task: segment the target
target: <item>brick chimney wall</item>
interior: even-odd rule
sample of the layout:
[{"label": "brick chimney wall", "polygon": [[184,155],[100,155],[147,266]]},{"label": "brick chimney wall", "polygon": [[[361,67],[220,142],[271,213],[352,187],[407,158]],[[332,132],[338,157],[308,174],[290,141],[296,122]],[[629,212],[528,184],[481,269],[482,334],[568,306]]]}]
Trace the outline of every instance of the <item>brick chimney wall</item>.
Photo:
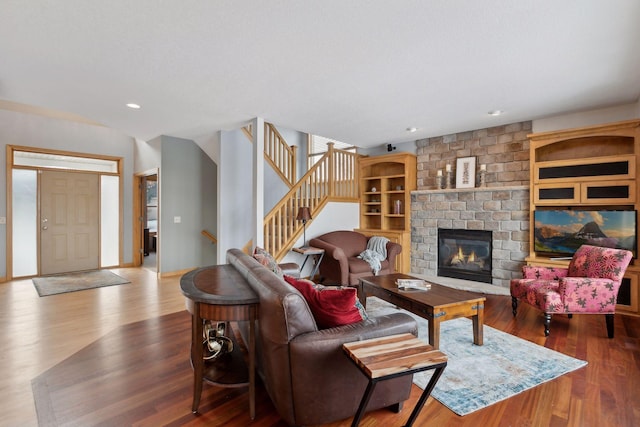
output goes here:
[{"label": "brick chimney wall", "polygon": [[[417,141],[417,190],[436,189],[436,174],[439,169],[444,171],[447,163],[451,164],[455,181],[455,170],[457,158],[477,156],[476,172],[481,164],[485,164],[487,168],[486,181],[489,187],[500,186],[529,185],[529,142],[527,135],[531,133],[532,125],[531,121],[527,121],[489,128],[424,139]],[[455,188],[454,181],[451,186]]]},{"label": "brick chimney wall", "polygon": [[[411,272],[431,276],[437,276],[437,228],[456,228],[492,231],[493,242],[492,265],[493,285],[509,288],[509,280],[520,276],[524,259],[529,253],[529,141],[526,135],[531,132],[531,121],[430,138],[417,141],[417,191],[412,192],[411,221],[412,227]],[[455,176],[456,158],[476,156],[476,172],[481,164],[486,164],[486,188],[467,188],[455,189]],[[446,164],[451,164],[453,172],[452,189],[444,190],[436,188],[437,169],[445,170]]]}]

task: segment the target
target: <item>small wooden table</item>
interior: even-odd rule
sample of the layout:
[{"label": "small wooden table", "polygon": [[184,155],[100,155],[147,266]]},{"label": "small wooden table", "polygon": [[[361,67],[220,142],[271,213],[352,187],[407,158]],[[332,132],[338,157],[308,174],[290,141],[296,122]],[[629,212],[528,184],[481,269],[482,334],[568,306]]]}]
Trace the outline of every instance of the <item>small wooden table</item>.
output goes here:
[{"label": "small wooden table", "polygon": [[323,258],[325,253],[324,249],[306,246],[307,247],[294,247],[292,250],[305,256],[303,263],[300,269],[301,275],[305,265],[310,256],[317,256],[316,263],[313,268],[309,278],[313,279],[314,278],[318,270]]},{"label": "small wooden table", "polygon": [[380,381],[432,369],[435,371],[413,410],[405,426],[412,426],[414,422],[447,365],[447,356],[410,334],[407,333],[343,344],[343,349],[350,358],[368,378],[369,382],[356,414],[352,422],[352,427],[358,426],[377,383]]},{"label": "small wooden table", "polygon": [[[194,369],[194,392],[192,410],[196,414],[200,402],[203,380],[215,385],[225,387],[236,387],[249,386],[250,419],[255,419],[255,323],[258,313],[259,299],[239,272],[231,265],[219,265],[197,269],[185,274],[180,281],[181,290],[186,299],[186,306],[192,317],[191,361]],[[203,342],[203,323],[204,319],[222,321],[249,321],[249,334],[248,353],[249,365],[248,370],[241,350],[237,344],[230,354],[226,354],[219,359],[205,362],[203,358],[204,351]],[[229,329],[227,335],[233,339],[233,332]]]},{"label": "small wooden table", "polygon": [[403,274],[397,273],[387,275],[365,277],[360,279],[358,294],[361,302],[366,308],[366,296],[375,296],[391,303],[401,308],[428,319],[429,342],[435,349],[439,348],[440,332],[440,324],[445,321],[461,317],[471,317],[473,324],[473,340],[475,345],[483,345],[484,302],[486,298],[476,293],[451,288],[435,284],[431,284],[430,290],[399,290],[396,284],[396,279],[416,279],[418,278]]}]

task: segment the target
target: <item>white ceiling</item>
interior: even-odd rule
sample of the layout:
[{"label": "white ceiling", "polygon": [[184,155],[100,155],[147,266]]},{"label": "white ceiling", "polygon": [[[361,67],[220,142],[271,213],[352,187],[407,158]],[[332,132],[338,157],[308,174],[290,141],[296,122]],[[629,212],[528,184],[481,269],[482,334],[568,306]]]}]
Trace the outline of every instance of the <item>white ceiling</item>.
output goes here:
[{"label": "white ceiling", "polygon": [[[0,99],[77,114],[146,141],[161,134],[193,139],[223,129],[235,129],[255,116],[286,127],[365,147],[405,141],[584,110],[636,102],[640,96],[640,0],[467,0],[320,0],[223,1],[203,0],[0,0]],[[124,107],[128,101],[143,105],[139,111]],[[486,113],[497,108],[506,113],[496,118]],[[413,135],[405,131],[407,127],[419,128]]]}]

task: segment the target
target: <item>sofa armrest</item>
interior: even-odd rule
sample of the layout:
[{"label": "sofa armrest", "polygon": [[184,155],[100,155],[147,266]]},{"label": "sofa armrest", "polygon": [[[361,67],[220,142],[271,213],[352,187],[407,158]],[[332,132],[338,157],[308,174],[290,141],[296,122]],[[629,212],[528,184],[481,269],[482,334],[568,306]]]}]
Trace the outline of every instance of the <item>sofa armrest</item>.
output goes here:
[{"label": "sofa armrest", "polygon": [[316,375],[305,371],[317,372],[318,376],[319,382],[326,373],[318,372],[316,362],[328,358],[334,363],[344,358],[348,361],[343,353],[342,344],[357,341],[403,333],[410,333],[417,336],[418,332],[418,326],[416,320],[406,313],[391,313],[384,315],[370,317],[363,321],[341,326],[319,330],[298,335],[290,341],[290,352],[293,369],[298,370],[297,374],[304,375]]},{"label": "sofa armrest", "polygon": [[302,353],[306,351],[319,351],[323,349],[329,349],[337,346],[341,349],[342,344],[350,342],[402,333],[410,333],[416,335],[418,331],[417,321],[405,313],[391,313],[385,315],[370,317],[363,321],[341,326],[319,330],[302,334],[295,337],[291,342],[292,354],[298,351]]},{"label": "sofa armrest", "polygon": [[529,266],[525,265],[522,269],[524,279],[531,279],[554,280],[558,280],[563,277],[566,277],[568,273],[568,268],[555,267]]},{"label": "sofa armrest", "polygon": [[[348,259],[343,249],[321,239],[314,238],[309,242],[310,246],[325,250],[325,260],[328,259],[332,260],[339,265],[340,274],[341,276],[340,283],[344,284],[348,284],[348,276],[349,268]],[[321,263],[321,270],[323,266]]]},{"label": "sofa armrest", "polygon": [[387,252],[387,259],[389,262],[389,268],[392,272],[396,271],[395,264],[395,260],[398,255],[402,252],[402,246],[399,244],[389,241],[391,242],[387,242],[386,248]]},{"label": "sofa armrest", "polygon": [[[296,423],[303,425],[317,424],[320,419],[341,419],[353,416],[367,386],[367,379],[341,348],[344,343],[403,333],[417,334],[417,322],[406,313],[394,313],[386,315],[374,317],[353,324],[306,333],[294,337],[289,343],[290,362],[293,399],[296,416]],[[377,385],[376,390],[370,401],[369,408],[377,408],[386,407],[406,400],[410,395],[412,384],[411,375],[381,382]]]},{"label": "sofa armrest", "polygon": [[323,240],[317,239],[313,239],[308,242],[310,246],[325,250],[325,256],[333,258],[337,260],[346,259],[346,256],[341,248]]},{"label": "sofa armrest", "polygon": [[282,270],[282,274],[297,278],[300,278],[300,266],[296,263],[291,262],[287,263],[282,263],[278,264],[278,267]]}]

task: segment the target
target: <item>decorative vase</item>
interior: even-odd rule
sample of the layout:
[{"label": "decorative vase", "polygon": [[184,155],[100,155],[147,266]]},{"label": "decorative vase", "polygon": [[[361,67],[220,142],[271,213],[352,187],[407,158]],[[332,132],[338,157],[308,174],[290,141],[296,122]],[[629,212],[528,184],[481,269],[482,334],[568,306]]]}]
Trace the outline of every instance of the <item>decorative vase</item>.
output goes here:
[{"label": "decorative vase", "polygon": [[396,200],[394,203],[394,214],[399,214],[401,213],[401,209],[402,203],[400,200]]}]

